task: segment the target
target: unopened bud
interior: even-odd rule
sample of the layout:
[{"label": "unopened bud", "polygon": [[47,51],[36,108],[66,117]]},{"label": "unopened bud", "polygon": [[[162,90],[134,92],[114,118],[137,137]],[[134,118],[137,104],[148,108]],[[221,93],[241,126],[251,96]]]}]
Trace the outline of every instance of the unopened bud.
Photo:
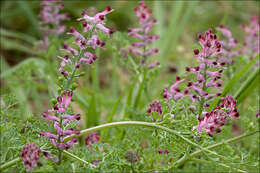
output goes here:
[{"label": "unopened bud", "polygon": [[75,90],[78,86],[78,84],[77,83],[73,83],[72,86],[72,90]]}]

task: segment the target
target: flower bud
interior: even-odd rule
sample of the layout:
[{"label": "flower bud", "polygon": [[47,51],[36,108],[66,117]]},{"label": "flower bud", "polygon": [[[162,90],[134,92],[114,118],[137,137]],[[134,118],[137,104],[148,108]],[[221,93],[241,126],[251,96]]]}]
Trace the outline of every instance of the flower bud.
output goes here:
[{"label": "flower bud", "polygon": [[72,90],[75,90],[78,86],[78,84],[77,83],[73,83],[72,86]]},{"label": "flower bud", "polygon": [[57,100],[53,98],[52,100],[51,98],[51,102],[54,106],[57,102]]},{"label": "flower bud", "polygon": [[62,76],[61,76],[58,78],[59,82],[63,82],[64,81],[64,77]]}]

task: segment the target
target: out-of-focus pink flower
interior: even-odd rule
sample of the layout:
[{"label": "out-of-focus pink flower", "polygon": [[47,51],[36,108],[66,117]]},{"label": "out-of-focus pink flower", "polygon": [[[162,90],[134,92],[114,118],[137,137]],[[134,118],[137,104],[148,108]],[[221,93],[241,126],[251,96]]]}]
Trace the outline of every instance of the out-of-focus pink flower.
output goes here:
[{"label": "out-of-focus pink flower", "polygon": [[64,20],[68,20],[69,19],[67,14],[65,13],[60,13],[60,10],[62,10],[64,6],[64,5],[61,0],[43,0],[41,3],[40,12],[39,16],[40,20],[39,25],[40,23],[40,28],[44,33],[44,45],[46,49],[48,45],[48,35],[50,34],[54,34],[59,35],[65,32],[66,28],[65,25],[62,25],[62,21]]},{"label": "out-of-focus pink flower", "polygon": [[[151,19],[151,16],[152,10],[147,8],[147,5],[142,1],[139,2],[139,7],[135,7],[134,9],[137,17],[138,17],[139,21],[139,24],[142,26],[139,28],[129,28],[128,31],[129,31],[127,35],[132,36],[140,40],[140,41],[132,43],[128,51],[139,56],[146,57],[150,56],[151,55],[159,52],[160,51],[156,48],[152,48],[148,50],[147,51],[148,44],[152,43],[160,37],[157,35],[149,35],[149,33],[153,25],[157,23],[155,19]],[[155,67],[157,63],[153,63],[149,65],[150,67]],[[146,58],[144,58],[143,60],[144,62]]]},{"label": "out-of-focus pink flower", "polygon": [[24,164],[28,171],[32,171],[36,164],[38,164],[38,160],[40,159],[40,153],[44,153],[43,154],[45,157],[50,159],[57,163],[58,159],[50,155],[48,151],[42,150],[34,143],[28,143],[23,147],[23,151],[20,154],[20,156]]},{"label": "out-of-focus pink flower", "polygon": [[98,143],[100,138],[100,137],[98,133],[99,132],[92,132],[88,134],[85,136],[85,143],[89,148],[91,144],[92,143]]},{"label": "out-of-focus pink flower", "polygon": [[204,117],[198,117],[199,122],[198,126],[193,127],[198,130],[200,132],[204,130],[206,131],[209,136],[212,136],[212,134],[221,132],[221,130],[219,127],[223,126],[228,122],[229,118],[234,119],[238,118],[239,116],[239,114],[236,107],[236,101],[232,96],[228,95],[224,98],[222,98],[222,103],[215,108],[215,109],[210,112],[206,112]]},{"label": "out-of-focus pink flower", "polygon": [[255,56],[259,54],[260,50],[259,45],[260,40],[259,39],[259,35],[260,21],[258,17],[256,16],[252,16],[250,20],[250,24],[247,26],[243,24],[241,27],[245,31],[246,35],[244,38],[244,46],[242,50],[242,52],[248,56],[250,57],[248,58],[254,58]]},{"label": "out-of-focus pink flower", "polygon": [[220,42],[223,47],[221,50],[221,54],[223,55],[218,57],[219,62],[230,64],[233,64],[234,60],[233,58],[237,56],[237,55],[241,53],[240,49],[235,51],[234,48],[237,44],[237,40],[232,37],[232,34],[230,30],[223,25],[219,26],[221,27],[216,27],[216,30],[221,32],[222,34],[226,39],[221,40]]},{"label": "out-of-focus pink flower", "polygon": [[150,116],[153,112],[157,112],[160,116],[162,113],[162,107],[160,101],[156,100],[153,100],[150,104],[150,106],[147,111],[147,112]]}]

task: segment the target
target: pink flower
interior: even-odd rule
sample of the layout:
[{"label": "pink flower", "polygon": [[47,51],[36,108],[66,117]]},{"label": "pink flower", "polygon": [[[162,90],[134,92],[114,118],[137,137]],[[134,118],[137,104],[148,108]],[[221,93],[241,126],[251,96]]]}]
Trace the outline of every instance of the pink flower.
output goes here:
[{"label": "pink flower", "polygon": [[100,138],[100,137],[98,133],[99,132],[90,132],[92,133],[88,133],[85,137],[85,146],[86,144],[89,148],[90,146],[90,144],[93,143],[98,143],[98,142]]},{"label": "pink flower", "polygon": [[[139,21],[139,24],[142,26],[139,28],[129,28],[128,31],[129,31],[127,35],[132,36],[140,40],[140,41],[132,43],[128,51],[139,56],[146,57],[159,52],[160,51],[156,48],[152,48],[148,50],[145,50],[145,49],[148,45],[148,44],[152,43],[160,37],[157,35],[152,35],[154,36],[149,35],[149,33],[153,25],[157,23],[155,19],[150,19],[152,11],[153,10],[148,9],[146,4],[142,1],[139,2],[139,7],[135,7],[134,9],[137,17],[138,17]],[[152,67],[155,67],[155,64],[152,63]],[[145,61],[145,58],[142,60]]]},{"label": "pink flower", "polygon": [[246,35],[244,39],[244,48],[242,50],[243,53],[249,56],[249,58],[253,58],[257,55],[258,55],[260,51],[259,44],[259,34],[260,22],[258,17],[256,16],[252,16],[250,20],[250,24],[248,26],[244,25],[241,26],[244,31],[245,31]]},{"label": "pink flower", "polygon": [[161,102],[157,100],[153,100],[150,104],[150,106],[147,111],[147,112],[150,116],[153,112],[157,112],[160,116],[162,113],[162,107],[160,103]]},{"label": "pink flower", "polygon": [[198,117],[199,122],[198,126],[193,127],[198,130],[200,132],[204,130],[206,131],[209,136],[212,136],[213,133],[217,133],[221,132],[221,129],[219,127],[223,126],[228,122],[229,118],[234,119],[238,118],[239,117],[239,113],[237,111],[236,105],[236,101],[232,96],[228,95],[224,98],[222,98],[222,103],[213,110],[210,112],[206,112],[204,117]]}]

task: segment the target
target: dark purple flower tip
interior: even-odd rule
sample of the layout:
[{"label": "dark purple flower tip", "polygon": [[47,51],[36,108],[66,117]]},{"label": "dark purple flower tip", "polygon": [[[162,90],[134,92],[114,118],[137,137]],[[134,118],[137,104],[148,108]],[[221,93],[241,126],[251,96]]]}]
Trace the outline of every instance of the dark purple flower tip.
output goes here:
[{"label": "dark purple flower tip", "polygon": [[197,49],[195,49],[194,52],[195,55],[198,55],[200,51]]},{"label": "dark purple flower tip", "polygon": [[65,55],[64,58],[66,60],[68,60],[69,59],[69,55]]},{"label": "dark purple flower tip", "polygon": [[164,151],[164,154],[168,155],[169,152],[166,148]]},{"label": "dark purple flower tip", "polygon": [[224,71],[221,69],[217,72],[222,73]]},{"label": "dark purple flower tip", "polygon": [[204,106],[207,108],[210,106],[207,102]]},{"label": "dark purple flower tip", "polygon": [[180,89],[178,88],[173,89],[177,92],[180,92]]},{"label": "dark purple flower tip", "polygon": [[65,44],[62,46],[66,49],[68,49],[69,46],[66,44]]},{"label": "dark purple flower tip", "polygon": [[72,97],[73,95],[73,91],[69,91],[68,94],[69,97]]},{"label": "dark purple flower tip", "polygon": [[216,96],[220,96],[221,94],[222,93],[217,93]]},{"label": "dark purple flower tip", "polygon": [[162,155],[160,154],[162,154],[162,150],[160,148],[158,151],[158,154]]},{"label": "dark purple flower tip", "polygon": [[109,34],[113,34],[116,30],[114,28],[110,28],[109,30]]},{"label": "dark purple flower tip", "polygon": [[70,33],[74,33],[76,31],[74,27],[72,25],[70,28]]},{"label": "dark purple flower tip", "polygon": [[179,81],[180,79],[180,77],[178,76],[176,76],[176,81]]},{"label": "dark purple flower tip", "polygon": [[75,117],[76,120],[79,121],[81,117],[80,118],[80,114],[77,114]]},{"label": "dark purple flower tip", "polygon": [[189,81],[187,85],[189,87],[191,87],[193,83]]},{"label": "dark purple flower tip", "polygon": [[87,22],[82,22],[82,26],[85,27],[87,27]]},{"label": "dark purple flower tip", "polygon": [[97,40],[96,43],[98,45],[100,45],[101,41],[99,40]]},{"label": "dark purple flower tip", "polygon": [[58,96],[57,99],[58,103],[61,103],[62,101],[62,100],[61,96]]},{"label": "dark purple flower tip", "polygon": [[187,90],[188,89],[184,90],[184,94],[186,95],[190,92]]},{"label": "dark purple flower tip", "polygon": [[188,72],[190,72],[190,67],[186,67],[185,70]]},{"label": "dark purple flower tip", "polygon": [[215,131],[216,133],[220,133],[221,131],[221,129],[216,129]]},{"label": "dark purple flower tip", "polygon": [[157,53],[159,52],[159,49],[155,48],[157,49],[154,49],[154,52]]},{"label": "dark purple flower tip", "polygon": [[217,64],[217,62],[215,60],[212,64],[216,66]]},{"label": "dark purple flower tip", "polygon": [[211,28],[207,31],[210,33],[212,33],[212,29]]},{"label": "dark purple flower tip", "polygon": [[87,15],[86,11],[84,11],[80,14],[83,16]]},{"label": "dark purple flower tip", "polygon": [[221,48],[221,44],[218,42],[216,42],[216,46],[217,48]]},{"label": "dark purple flower tip", "polygon": [[206,46],[210,48],[211,47],[211,43],[208,41],[207,40]]},{"label": "dark purple flower tip", "polygon": [[78,68],[80,68],[80,63],[77,63],[75,67]]},{"label": "dark purple flower tip", "polygon": [[106,42],[104,41],[103,40],[100,44],[101,47],[105,46]]},{"label": "dark purple flower tip", "polygon": [[196,69],[194,70],[199,71],[200,69],[200,67],[198,66],[194,68]]},{"label": "dark purple flower tip", "polygon": [[107,12],[111,11],[111,7],[109,5],[107,6],[106,7],[106,11],[109,11]]},{"label": "dark purple flower tip", "polygon": [[217,83],[217,87],[221,87],[223,85],[221,83]]},{"label": "dark purple flower tip", "polygon": [[104,15],[100,15],[99,18],[100,20],[104,20],[105,15],[104,17]]}]

